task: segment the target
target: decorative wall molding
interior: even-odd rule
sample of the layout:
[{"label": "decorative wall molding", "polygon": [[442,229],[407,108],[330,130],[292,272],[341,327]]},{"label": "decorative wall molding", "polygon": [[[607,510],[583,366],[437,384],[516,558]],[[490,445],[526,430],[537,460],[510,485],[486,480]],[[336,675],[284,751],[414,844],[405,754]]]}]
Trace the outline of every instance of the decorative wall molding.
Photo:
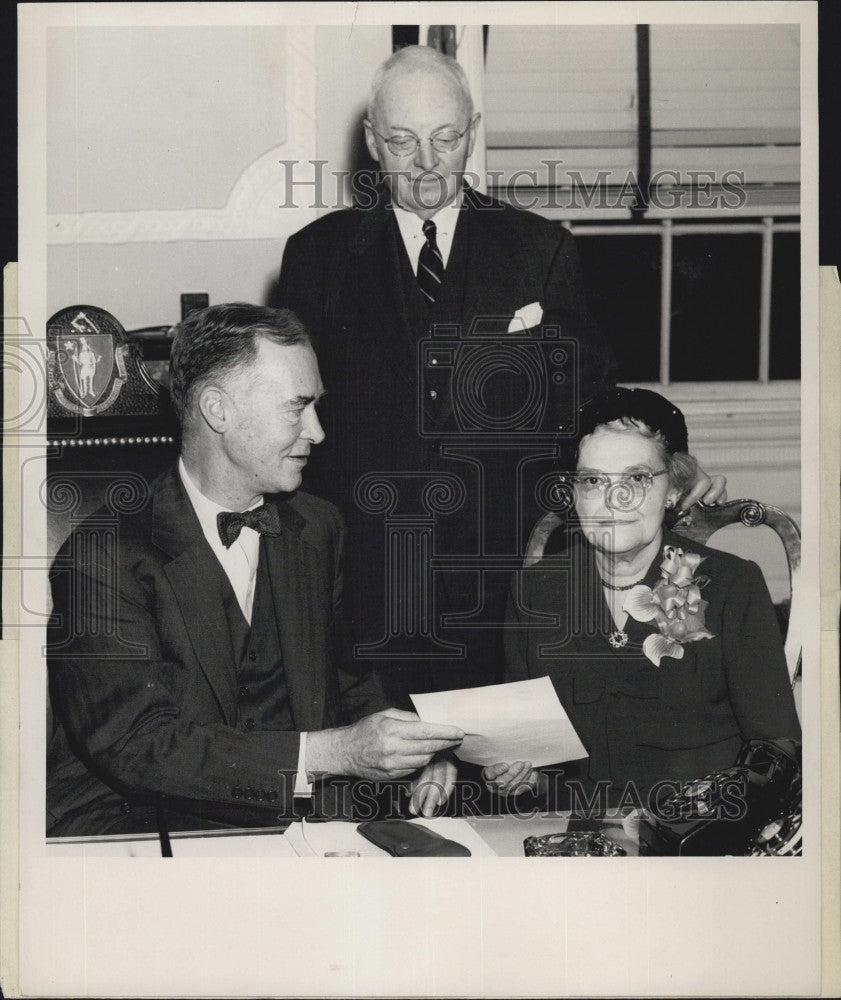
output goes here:
[{"label": "decorative wall molding", "polygon": [[285,142],[264,154],[244,169],[233,186],[224,207],[175,210],[144,210],[124,212],[86,212],[71,214],[55,214],[47,216],[47,244],[55,246],[82,244],[111,244],[285,238],[316,218],[316,208],[303,205],[291,211],[280,208],[287,200],[285,171],[278,165],[280,160],[293,160],[302,163],[298,182],[309,176],[304,168],[316,155],[316,94],[315,27],[311,25],[290,25],[286,30],[286,107],[287,137]]}]

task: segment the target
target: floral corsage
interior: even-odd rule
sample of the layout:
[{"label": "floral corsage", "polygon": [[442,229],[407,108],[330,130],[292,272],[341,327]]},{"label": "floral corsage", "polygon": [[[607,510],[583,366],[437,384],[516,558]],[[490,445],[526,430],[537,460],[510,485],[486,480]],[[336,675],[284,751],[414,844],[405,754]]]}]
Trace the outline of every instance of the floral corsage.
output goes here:
[{"label": "floral corsage", "polygon": [[643,652],[658,668],[663,657],[683,658],[683,644],[714,637],[705,627],[705,612],[709,602],[701,598],[701,589],[709,583],[709,578],[694,574],[704,557],[695,553],[686,553],[679,547],[667,545],[663,549],[664,558],[660,565],[661,579],[652,587],[638,585],[629,590],[623,609],[634,619],[641,622],[655,622],[660,632],[648,636],[643,643]]}]

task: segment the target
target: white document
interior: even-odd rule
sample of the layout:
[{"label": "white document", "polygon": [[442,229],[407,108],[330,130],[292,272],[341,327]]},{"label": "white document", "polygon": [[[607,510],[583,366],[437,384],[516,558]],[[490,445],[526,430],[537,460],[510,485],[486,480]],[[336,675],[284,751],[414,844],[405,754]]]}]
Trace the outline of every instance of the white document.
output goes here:
[{"label": "white document", "polygon": [[461,760],[481,765],[527,761],[536,767],[587,757],[587,752],[560,702],[550,679],[544,677],[504,684],[423,694],[410,695],[419,717],[426,722],[453,725],[463,729],[466,735],[461,745],[453,751]]}]

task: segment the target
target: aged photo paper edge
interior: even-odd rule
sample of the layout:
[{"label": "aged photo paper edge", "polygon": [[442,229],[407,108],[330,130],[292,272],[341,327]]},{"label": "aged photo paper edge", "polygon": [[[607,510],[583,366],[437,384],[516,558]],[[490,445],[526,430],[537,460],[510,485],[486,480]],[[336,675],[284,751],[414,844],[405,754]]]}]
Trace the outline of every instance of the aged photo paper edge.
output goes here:
[{"label": "aged photo paper edge", "polygon": [[[831,803],[827,801],[828,796],[827,789],[830,784],[834,785],[838,783],[827,781],[827,777],[824,773],[824,810],[823,814],[824,824],[824,835],[825,839],[829,836],[831,836],[828,823]],[[833,767],[837,776],[837,724],[833,733],[827,733],[826,729],[823,730],[823,736],[824,744],[830,743],[834,740],[836,749],[835,759],[832,766]],[[12,722],[15,728],[14,736],[17,737],[17,717],[16,706],[13,706],[13,714],[14,716]],[[822,375],[825,383],[828,376],[829,365],[822,365]],[[822,764],[825,769],[830,769],[830,759],[826,756],[822,756]],[[829,710],[826,704],[826,699],[822,699],[823,703],[822,708],[824,715],[828,714]],[[4,735],[6,731],[7,715],[9,714],[4,707]],[[830,894],[825,891],[824,898],[824,905],[826,905]],[[5,848],[9,845],[4,836],[4,856],[8,853]],[[831,425],[827,423],[825,415],[823,418],[824,425],[829,429]],[[826,973],[826,962],[828,957],[826,953],[824,955],[824,961],[825,975]],[[836,653],[837,655],[837,633],[832,640],[835,642]],[[4,587],[6,597],[10,596],[10,591]],[[826,664],[824,667],[824,680],[825,682],[827,677],[826,670]],[[6,644],[8,640],[7,638],[4,642],[4,647],[3,651],[6,655]],[[837,484],[838,480],[836,475],[835,482],[835,490],[837,495]],[[4,818],[3,827],[4,827],[3,832],[6,833],[6,821]],[[4,674],[5,676],[6,671],[5,663],[7,658],[4,655]],[[821,343],[822,355],[825,346],[823,340]],[[3,874],[5,878],[7,871],[6,873],[5,861],[4,863]],[[822,505],[824,511],[826,510],[827,504]],[[4,676],[4,688],[5,690],[6,678]],[[836,707],[835,718],[837,721],[837,709]],[[822,397],[825,395],[822,385]],[[824,856],[825,864],[827,859],[826,853]],[[831,874],[825,869],[825,875]],[[824,726],[828,720],[824,718]],[[6,493],[7,499],[10,494]],[[4,938],[5,936],[5,925],[4,927]],[[4,810],[5,815],[8,810]],[[17,911],[15,906],[15,916]],[[513,18],[516,19],[516,13]],[[823,749],[827,749],[825,745]],[[4,902],[4,910],[6,906]],[[9,397],[7,395],[7,402]],[[8,452],[7,454],[7,461],[8,459]],[[836,575],[836,582],[837,580],[837,573]],[[826,686],[824,689],[826,693]],[[837,807],[835,810],[837,814]],[[837,534],[833,537],[837,537]],[[15,828],[15,834],[17,831]],[[835,426],[837,427],[837,422]]]},{"label": "aged photo paper edge", "polygon": [[[18,992],[18,974],[19,776],[19,640],[13,629],[4,629],[0,650],[0,792],[2,799],[0,806],[0,983],[8,997]],[[2,467],[3,483],[3,553],[16,552],[19,520],[19,471],[17,450],[4,447]],[[3,336],[10,335],[13,317],[18,316],[17,285],[17,264],[9,263],[3,268]],[[4,622],[11,620],[10,610],[19,608],[20,598],[19,576],[12,571],[7,571],[4,559],[2,585]],[[3,377],[4,423],[18,413],[18,380],[14,371],[4,365]]]},{"label": "aged photo paper edge", "polygon": [[822,790],[823,922],[822,986],[824,996],[837,995],[841,989],[841,792],[838,779],[841,768],[839,749],[839,622],[841,574],[839,543],[841,536],[841,365],[841,281],[836,267],[820,267],[821,445],[821,595],[822,767],[825,771]]}]

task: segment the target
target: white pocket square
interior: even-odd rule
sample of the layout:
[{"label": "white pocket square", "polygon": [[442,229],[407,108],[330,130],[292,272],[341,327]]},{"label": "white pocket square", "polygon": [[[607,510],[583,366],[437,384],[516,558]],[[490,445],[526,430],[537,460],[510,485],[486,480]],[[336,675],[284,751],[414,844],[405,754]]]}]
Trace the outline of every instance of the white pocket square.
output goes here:
[{"label": "white pocket square", "polygon": [[516,311],[508,327],[508,332],[515,332],[527,330],[540,324],[543,315],[543,311],[540,302],[536,301],[524,306]]}]

